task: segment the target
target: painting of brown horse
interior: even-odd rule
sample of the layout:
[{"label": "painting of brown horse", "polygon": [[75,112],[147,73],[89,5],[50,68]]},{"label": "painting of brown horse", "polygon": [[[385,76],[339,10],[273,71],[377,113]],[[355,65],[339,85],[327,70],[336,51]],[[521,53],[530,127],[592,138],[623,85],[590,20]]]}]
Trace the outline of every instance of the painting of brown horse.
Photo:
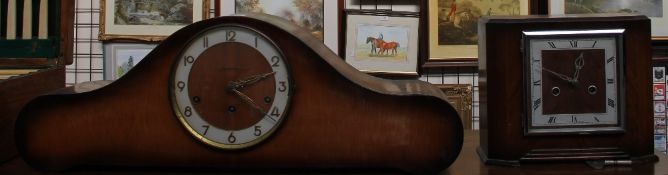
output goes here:
[{"label": "painting of brown horse", "polygon": [[350,55],[354,55],[354,58],[358,60],[375,61],[398,62],[405,62],[407,59],[407,52],[409,48],[409,29],[403,26],[366,25],[359,25],[356,31],[354,50]]},{"label": "painting of brown horse", "polygon": [[383,44],[379,47],[380,49],[380,50],[378,54],[380,55],[384,53],[386,55],[388,55],[388,50],[391,50],[391,55],[396,55],[397,53],[397,49],[399,46],[400,48],[399,43],[392,41],[393,42],[381,43]]},{"label": "painting of brown horse", "polygon": [[396,55],[397,53],[397,48],[400,47],[398,42],[393,41],[389,42],[385,42],[384,40],[372,37],[367,37],[366,42],[367,44],[371,43],[371,48],[370,55],[376,55],[378,56],[391,54],[392,55]]}]

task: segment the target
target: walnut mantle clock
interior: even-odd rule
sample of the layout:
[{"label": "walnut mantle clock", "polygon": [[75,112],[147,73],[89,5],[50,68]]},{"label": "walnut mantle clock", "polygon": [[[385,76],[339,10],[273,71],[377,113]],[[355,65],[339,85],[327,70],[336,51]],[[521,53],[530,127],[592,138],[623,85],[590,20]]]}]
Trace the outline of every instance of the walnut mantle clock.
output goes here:
[{"label": "walnut mantle clock", "polygon": [[26,106],[17,121],[16,140],[21,156],[34,167],[47,170],[62,170],[77,166],[168,167],[221,170],[284,169],[389,169],[417,173],[437,172],[446,168],[456,159],[463,144],[463,132],[461,122],[454,108],[449,105],[444,94],[437,88],[425,82],[388,80],[373,77],[360,72],[347,64],[307,32],[279,18],[256,14],[229,16],[202,21],[186,27],[172,35],[155,49],[139,64],[119,80],[96,90],[80,93],[55,93],[37,98]]},{"label": "walnut mantle clock", "polygon": [[623,15],[592,15],[588,16],[549,16],[495,17],[483,18],[480,22],[480,54],[481,126],[479,156],[488,164],[516,165],[529,162],[630,160],[635,164],[658,160],[654,154],[652,132],[653,127],[650,78],[650,21],[646,16]]}]

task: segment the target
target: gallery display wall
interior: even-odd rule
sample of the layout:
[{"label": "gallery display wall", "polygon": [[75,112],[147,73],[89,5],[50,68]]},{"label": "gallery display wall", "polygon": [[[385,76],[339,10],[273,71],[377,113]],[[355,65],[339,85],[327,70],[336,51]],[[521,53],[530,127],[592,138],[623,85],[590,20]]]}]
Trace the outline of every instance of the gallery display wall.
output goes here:
[{"label": "gallery display wall", "polygon": [[[119,54],[131,54],[134,52],[145,52],[155,46],[155,44],[149,43],[105,42],[99,40],[98,36],[100,25],[100,15],[101,13],[99,0],[76,0],[75,28],[75,37],[74,60],[73,64],[67,66],[66,75],[66,83],[68,86],[78,83],[90,81],[105,80],[111,80],[119,78],[124,69],[119,69],[112,66],[125,62],[126,64],[128,60],[118,61],[120,60],[110,58],[119,57],[114,53],[120,49],[132,49]],[[478,129],[478,76],[476,72],[465,69],[452,69],[432,69],[424,71],[417,79],[439,85],[445,84],[452,85],[461,84],[471,89],[471,100],[464,103],[473,105],[470,111],[472,120],[469,127],[474,129]],[[368,5],[360,6],[356,5],[348,0],[345,8],[350,9],[361,9],[376,8],[387,9],[396,8],[397,10],[412,11],[420,11],[415,5],[391,5],[372,6]],[[215,2],[211,0],[210,11],[210,16],[215,16],[214,10]],[[141,59],[134,58],[133,64],[137,64]]]},{"label": "gallery display wall", "polygon": [[[335,0],[326,0],[324,11],[324,43],[335,52],[350,52],[351,40],[360,29],[355,30],[354,26],[371,24],[380,22],[391,23],[396,19],[405,19],[409,20],[420,18],[419,24],[426,27],[419,30],[423,33],[429,33],[428,37],[418,36],[422,38],[429,38],[429,41],[420,41],[420,48],[407,55],[417,55],[418,59],[410,58],[408,60],[418,60],[411,63],[408,67],[414,70],[406,70],[404,66],[400,71],[413,72],[414,76],[402,77],[410,79],[417,79],[431,83],[445,89],[453,90],[460,94],[469,94],[454,100],[459,105],[470,106],[465,115],[468,122],[464,128],[478,129],[479,111],[478,74],[472,65],[476,64],[476,45],[457,45],[443,46],[435,39],[440,26],[432,26],[445,19],[439,19],[453,9],[451,7],[452,1],[413,1],[409,0],[379,1],[352,0],[338,1],[342,7],[336,8],[329,7],[339,5]],[[66,77],[67,85],[89,81],[104,80],[114,80],[120,77],[132,67],[140,62],[143,56],[156,46],[156,42],[125,42],[108,39],[116,36],[110,31],[104,31],[105,35],[101,39],[98,35],[101,27],[106,27],[100,21],[100,15],[104,15],[104,9],[100,9],[102,3],[109,3],[113,1],[85,0],[76,0],[74,63],[67,66]],[[484,13],[490,15],[510,13],[515,14],[546,13],[547,5],[538,3],[530,4],[537,1],[520,1],[519,7],[515,10],[485,8]],[[201,16],[229,15],[235,12],[235,0],[210,0],[207,8],[209,13]],[[346,58],[357,53],[348,53],[340,56],[359,69],[374,69],[367,63],[359,62]],[[560,1],[551,1],[551,7],[560,7],[568,2]],[[444,66],[449,61],[459,62],[453,66]],[[133,39],[148,40],[153,40],[154,38],[137,37]],[[460,6],[460,12],[466,11],[467,6]],[[373,15],[389,17],[385,18],[374,19]],[[429,16],[428,22],[418,15]],[[657,18],[652,21],[664,21],[663,18]],[[557,9],[549,12],[551,13],[561,11]],[[379,35],[375,33],[359,35]],[[496,3],[503,3],[500,1],[489,1]],[[395,24],[406,23],[399,21]],[[438,20],[432,16],[439,16]],[[342,28],[337,31],[332,29]],[[419,8],[424,6],[429,8]]]}]

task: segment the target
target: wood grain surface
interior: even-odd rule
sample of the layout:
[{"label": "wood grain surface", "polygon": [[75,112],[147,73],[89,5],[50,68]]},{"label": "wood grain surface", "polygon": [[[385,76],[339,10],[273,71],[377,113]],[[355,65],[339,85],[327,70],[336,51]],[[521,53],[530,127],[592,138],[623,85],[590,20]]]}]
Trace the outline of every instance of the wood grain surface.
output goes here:
[{"label": "wood grain surface", "polygon": [[[655,160],[653,145],[653,130],[651,84],[651,64],[650,20],[644,16],[615,14],[568,16],[542,16],[496,17],[482,18],[480,24],[482,41],[480,45],[480,121],[480,151],[493,162],[505,164],[516,164],[522,161],[558,161],[604,159],[633,159],[641,162]],[[624,89],[625,109],[624,114],[625,132],[616,134],[576,134],[553,136],[524,136],[524,126],[527,108],[525,101],[526,97],[523,67],[523,56],[521,50],[522,30],[572,30],[615,29],[625,29],[623,38],[624,70],[623,80],[625,85]],[[554,154],[543,154],[543,157],[531,157],[534,152],[542,150],[552,150]]]},{"label": "wood grain surface", "polygon": [[[421,173],[437,172],[446,168],[456,159],[462,146],[463,132],[461,122],[456,112],[445,99],[445,95],[437,88],[427,83],[414,80],[385,80],[361,73],[346,63],[307,32],[275,17],[250,14],[246,16],[223,17],[198,22],[175,33],[157,47],[141,62],[123,77],[111,84],[89,92],[55,94],[39,97],[24,108],[17,122],[16,138],[19,151],[28,164],[43,170],[62,170],[74,167],[103,166],[122,167],[176,167],[197,169],[255,169],[259,168],[284,169],[384,169]],[[217,25],[231,23],[244,25],[263,33],[275,42],[283,52],[289,65],[295,86],[288,116],[277,131],[263,143],[247,149],[236,151],[219,150],[199,142],[180,124],[172,109],[168,91],[170,74],[177,56],[194,34]]]}]

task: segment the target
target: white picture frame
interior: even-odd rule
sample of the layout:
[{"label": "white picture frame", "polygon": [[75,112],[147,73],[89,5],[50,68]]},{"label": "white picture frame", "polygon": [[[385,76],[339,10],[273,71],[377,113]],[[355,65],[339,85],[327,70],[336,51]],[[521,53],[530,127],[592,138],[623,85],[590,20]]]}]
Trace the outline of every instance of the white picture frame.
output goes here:
[{"label": "white picture frame", "polygon": [[[419,18],[414,16],[381,16],[361,14],[348,14],[346,24],[346,34],[345,55],[342,56],[350,65],[363,72],[375,74],[418,76],[418,65],[419,61],[418,57],[419,39],[418,32]],[[402,56],[400,60],[397,56],[392,56],[388,57],[389,53],[378,53],[383,51],[377,50],[374,54],[372,49],[367,53],[360,53],[367,50],[364,46],[373,46],[372,42],[364,42],[370,37],[376,37],[381,33],[385,33],[382,35],[388,35],[384,37],[385,42],[398,42],[398,56]],[[398,34],[393,38],[387,33],[379,31],[406,31],[406,34]],[[379,30],[374,32],[370,32],[366,30]]]},{"label": "white picture frame", "polygon": [[[130,70],[136,65],[158,45],[156,44],[147,44],[125,43],[106,43],[104,46],[104,80],[115,80],[121,77]],[[133,61],[129,61],[131,56]]]}]

